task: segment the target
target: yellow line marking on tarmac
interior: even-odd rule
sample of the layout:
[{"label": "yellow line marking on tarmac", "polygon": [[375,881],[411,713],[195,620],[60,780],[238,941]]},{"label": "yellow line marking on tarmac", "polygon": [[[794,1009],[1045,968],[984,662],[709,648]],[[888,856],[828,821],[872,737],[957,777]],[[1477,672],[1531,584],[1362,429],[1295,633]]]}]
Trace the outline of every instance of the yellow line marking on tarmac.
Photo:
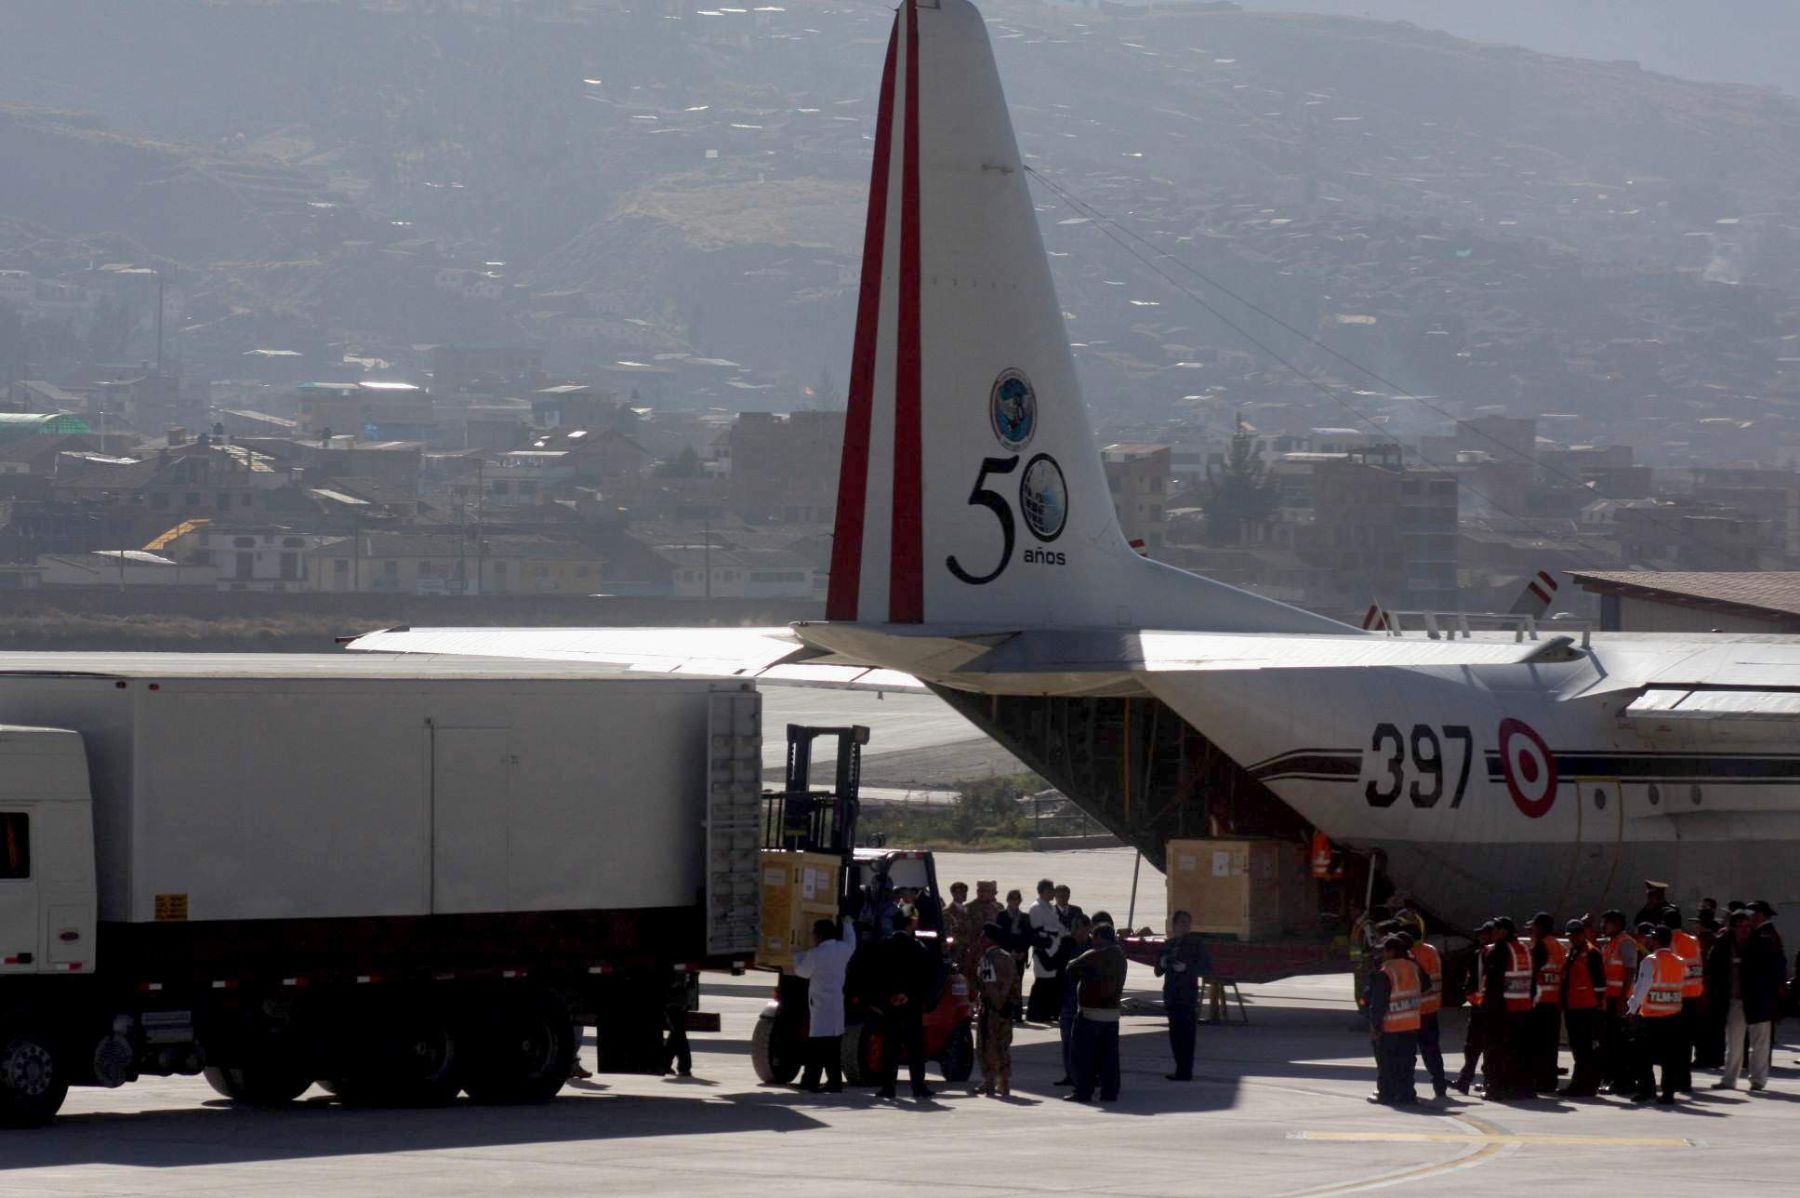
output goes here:
[{"label": "yellow line marking on tarmac", "polygon": [[1681,1137],[1658,1137],[1504,1133],[1500,1132],[1471,1135],[1458,1133],[1325,1131],[1298,1131],[1289,1138],[1314,1141],[1388,1143],[1492,1144],[1506,1146],[1669,1147],[1697,1147],[1693,1140]]},{"label": "yellow line marking on tarmac", "polygon": [[[1448,1137],[1471,1144],[1473,1150],[1449,1160],[1334,1184],[1298,1192],[1287,1198],[1322,1198],[1369,1191],[1430,1178],[1478,1165],[1508,1148],[1505,1144],[1491,1141],[1491,1137],[1503,1134],[1500,1128],[1467,1114],[1453,1117],[1454,1121],[1476,1129],[1477,1135]],[[1295,1133],[1295,1138],[1307,1137],[1308,1132]]]},{"label": "yellow line marking on tarmac", "polygon": [[1452,1116],[1454,1122],[1473,1128],[1476,1134],[1412,1132],[1296,1131],[1288,1138],[1324,1142],[1433,1143],[1468,1145],[1472,1150],[1449,1160],[1299,1191],[1287,1198],[1330,1198],[1411,1183],[1479,1165],[1502,1152],[1532,1146],[1643,1147],[1702,1147],[1699,1142],[1683,1137],[1655,1137],[1513,1134],[1483,1119],[1467,1114]]}]

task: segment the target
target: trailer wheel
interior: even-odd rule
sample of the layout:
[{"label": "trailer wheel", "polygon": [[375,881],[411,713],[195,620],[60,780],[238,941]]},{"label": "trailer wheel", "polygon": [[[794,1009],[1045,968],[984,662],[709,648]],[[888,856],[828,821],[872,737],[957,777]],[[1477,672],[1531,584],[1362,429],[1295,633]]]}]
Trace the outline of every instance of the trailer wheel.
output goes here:
[{"label": "trailer wheel", "polygon": [[939,1066],[946,1082],[959,1083],[967,1081],[973,1072],[975,1055],[975,1049],[972,1032],[966,1024],[954,1030],[945,1045],[943,1053],[939,1058]]},{"label": "trailer wheel", "polygon": [[802,1064],[780,1041],[777,1017],[760,1017],[755,1024],[752,1041],[752,1066],[760,1081],[766,1084],[785,1085],[792,1083],[798,1075]]},{"label": "trailer wheel", "polygon": [[380,1028],[360,1046],[360,1057],[343,1074],[321,1081],[321,1085],[347,1105],[417,1107],[442,1106],[454,1100],[460,1088],[458,1042],[445,1021],[428,1013],[411,1022]]},{"label": "trailer wheel", "polygon": [[0,1126],[19,1128],[41,1126],[53,1120],[66,1098],[68,1083],[63,1066],[58,1061],[54,1041],[40,1029],[27,1028],[5,1034],[0,1050]]},{"label": "trailer wheel", "polygon": [[284,1106],[303,1094],[314,1084],[294,1058],[280,1050],[267,1050],[242,1064],[225,1067],[207,1065],[203,1071],[207,1084],[232,1101],[250,1106]]},{"label": "trailer wheel", "polygon": [[578,1046],[578,1034],[565,1004],[547,992],[505,1004],[473,1028],[469,1068],[463,1086],[477,1103],[514,1105],[547,1102],[560,1091],[571,1073]]},{"label": "trailer wheel", "polygon": [[205,1079],[218,1094],[235,1102],[251,1106],[270,1108],[284,1106],[294,1101],[311,1086],[312,1080],[293,1062],[268,1059],[236,1067],[207,1066],[203,1072]]}]

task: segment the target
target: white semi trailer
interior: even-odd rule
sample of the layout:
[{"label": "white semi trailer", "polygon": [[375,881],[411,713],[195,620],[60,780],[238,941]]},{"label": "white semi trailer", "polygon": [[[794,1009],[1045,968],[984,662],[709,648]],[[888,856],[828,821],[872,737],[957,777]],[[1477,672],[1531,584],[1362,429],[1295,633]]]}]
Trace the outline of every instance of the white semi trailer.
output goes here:
[{"label": "white semi trailer", "polygon": [[662,1017],[676,971],[748,961],[755,951],[760,801],[760,704],[751,683],[666,677],[599,677],[551,664],[309,656],[0,654],[0,1124],[34,1125],[54,1117],[70,1085],[119,1086],[142,1075],[203,1074],[227,1097],[258,1104],[286,1103],[320,1081],[347,1099],[399,1103],[541,1101],[555,1095],[570,1072],[581,1026],[595,1026],[601,1069],[660,1071]]}]

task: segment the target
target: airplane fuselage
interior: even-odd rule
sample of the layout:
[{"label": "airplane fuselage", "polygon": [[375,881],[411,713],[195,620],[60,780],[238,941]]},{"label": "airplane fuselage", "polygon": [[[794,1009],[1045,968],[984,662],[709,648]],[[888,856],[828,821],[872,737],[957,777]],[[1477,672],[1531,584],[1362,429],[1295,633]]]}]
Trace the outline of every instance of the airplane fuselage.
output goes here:
[{"label": "airplane fuselage", "polygon": [[[861,632],[851,637],[866,659],[943,686],[993,694],[1068,693],[1080,682],[1090,694],[1146,694],[1159,699],[1310,823],[1357,850],[1381,850],[1389,878],[1447,921],[1469,925],[1495,913],[1547,908],[1561,915],[1635,906],[1645,877],[1675,879],[1680,897],[1800,899],[1800,878],[1793,865],[1800,842],[1800,745],[1792,742],[1783,685],[1800,678],[1800,638],[1605,636],[1545,661],[1508,664],[1230,668],[1135,668],[1127,674],[981,673],[981,648],[951,639]],[[818,625],[802,636],[832,638]]]}]

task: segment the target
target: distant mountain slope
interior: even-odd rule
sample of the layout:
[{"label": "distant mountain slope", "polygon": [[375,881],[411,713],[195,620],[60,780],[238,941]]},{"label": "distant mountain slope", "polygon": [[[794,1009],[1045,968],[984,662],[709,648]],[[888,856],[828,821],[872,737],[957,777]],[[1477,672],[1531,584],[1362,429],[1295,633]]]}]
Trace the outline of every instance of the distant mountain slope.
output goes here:
[{"label": "distant mountain slope", "polygon": [[90,115],[0,103],[0,213],[73,236],[113,231],[134,238],[163,256],[202,259],[266,255],[287,239],[274,222],[284,215],[297,218],[322,190],[322,182],[275,162],[223,154],[116,132]]},{"label": "distant mountain slope", "polygon": [[1631,59],[1649,69],[1689,78],[1775,86],[1800,95],[1800,6],[1789,0],[1715,0],[1710,4],[1685,0],[1433,0],[1239,0],[1246,8],[1285,12],[1313,12],[1387,20],[1404,20],[1464,37],[1514,44],[1547,53],[1604,60]]}]

